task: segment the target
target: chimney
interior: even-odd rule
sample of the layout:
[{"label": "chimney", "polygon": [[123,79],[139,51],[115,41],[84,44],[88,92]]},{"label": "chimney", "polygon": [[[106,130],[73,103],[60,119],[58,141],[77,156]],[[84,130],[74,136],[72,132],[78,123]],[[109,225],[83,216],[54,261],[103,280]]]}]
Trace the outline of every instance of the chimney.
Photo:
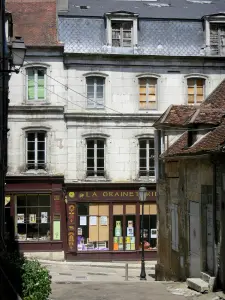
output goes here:
[{"label": "chimney", "polygon": [[67,12],[68,10],[68,1],[70,0],[57,0],[57,12]]}]

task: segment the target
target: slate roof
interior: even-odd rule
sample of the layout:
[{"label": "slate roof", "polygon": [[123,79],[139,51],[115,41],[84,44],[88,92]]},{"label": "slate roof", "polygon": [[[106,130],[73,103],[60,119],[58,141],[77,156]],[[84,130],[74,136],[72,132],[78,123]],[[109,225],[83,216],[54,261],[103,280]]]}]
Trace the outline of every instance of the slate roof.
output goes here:
[{"label": "slate roof", "polygon": [[[192,2],[191,0],[156,0],[158,1],[146,0],[133,1],[127,0],[69,0],[68,12],[59,13],[62,15],[98,17],[102,17],[106,12],[119,11],[127,11],[139,14],[139,18],[147,18],[170,19],[198,19],[200,20],[203,16],[225,11],[225,5],[224,0],[196,0]],[[90,7],[87,9],[80,9],[79,6],[85,6]],[[162,5],[160,8],[160,4]]]},{"label": "slate roof", "polygon": [[[167,151],[162,154],[162,157],[167,157],[185,155],[201,154],[220,150],[220,148],[225,142],[225,81],[224,79],[200,106],[196,106],[174,105],[168,108],[168,109],[160,119],[153,125],[157,128],[162,128],[166,126],[173,128],[174,125],[182,129],[186,130],[180,138],[167,149]],[[189,131],[196,131],[196,125],[201,125],[201,130],[203,130],[203,126],[207,125],[207,133],[203,134],[203,136],[196,141],[192,146],[188,147],[188,137]],[[194,124],[195,128],[193,128]]]},{"label": "slate roof", "polygon": [[63,44],[58,43],[57,37],[56,14],[56,0],[6,0],[6,9],[12,13],[13,22],[13,26],[14,36],[20,36],[24,39],[26,46],[59,46]]}]

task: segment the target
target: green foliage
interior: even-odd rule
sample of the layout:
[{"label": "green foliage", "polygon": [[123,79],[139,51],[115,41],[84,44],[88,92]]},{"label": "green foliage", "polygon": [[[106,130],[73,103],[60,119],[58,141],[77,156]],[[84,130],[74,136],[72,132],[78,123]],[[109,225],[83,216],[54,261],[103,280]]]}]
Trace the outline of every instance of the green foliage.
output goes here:
[{"label": "green foliage", "polygon": [[22,283],[23,299],[26,300],[47,300],[48,298],[51,293],[51,276],[49,275],[49,271],[38,262],[39,261],[33,260],[25,260],[25,261],[22,267]]}]

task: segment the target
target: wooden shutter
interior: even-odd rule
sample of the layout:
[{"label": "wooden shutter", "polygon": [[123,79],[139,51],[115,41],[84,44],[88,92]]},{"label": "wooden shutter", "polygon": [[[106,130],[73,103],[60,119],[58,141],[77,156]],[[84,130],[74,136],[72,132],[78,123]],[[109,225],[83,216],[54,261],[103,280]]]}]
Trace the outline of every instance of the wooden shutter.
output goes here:
[{"label": "wooden shutter", "polygon": [[172,204],[171,207],[171,231],[172,229],[171,239],[172,249],[176,251],[178,251],[179,245],[178,226],[178,213],[177,206],[176,204]]},{"label": "wooden shutter", "polygon": [[218,28],[219,30],[218,24],[210,24],[210,47],[212,54],[218,54],[219,52],[219,43]]}]

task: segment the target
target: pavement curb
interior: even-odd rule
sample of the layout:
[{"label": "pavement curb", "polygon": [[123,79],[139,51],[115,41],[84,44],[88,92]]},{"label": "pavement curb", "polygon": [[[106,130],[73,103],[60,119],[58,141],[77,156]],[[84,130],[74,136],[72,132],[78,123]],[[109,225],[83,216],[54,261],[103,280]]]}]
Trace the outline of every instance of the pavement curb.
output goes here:
[{"label": "pavement curb", "polygon": [[[40,260],[38,260],[40,263],[50,265],[65,265],[78,266],[97,267],[117,268],[125,268],[126,263],[113,263],[95,262],[77,262],[59,261]],[[131,263],[127,262],[128,264],[128,268],[131,269],[139,269],[141,263]],[[147,263],[145,265],[146,269],[155,270],[155,266],[156,262]]]}]

